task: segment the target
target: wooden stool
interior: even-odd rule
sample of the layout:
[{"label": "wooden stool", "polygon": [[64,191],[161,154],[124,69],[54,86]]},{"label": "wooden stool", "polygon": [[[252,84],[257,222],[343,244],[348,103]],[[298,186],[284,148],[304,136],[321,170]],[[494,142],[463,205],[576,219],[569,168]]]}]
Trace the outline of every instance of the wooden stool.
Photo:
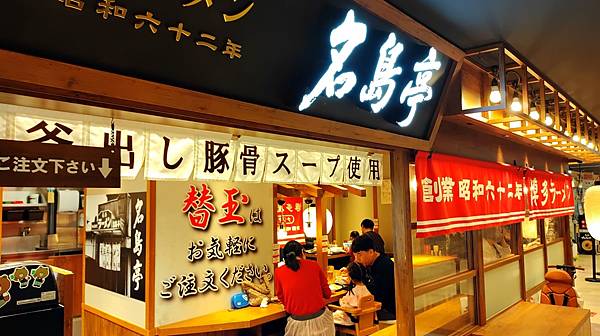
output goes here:
[{"label": "wooden stool", "polygon": [[360,298],[359,303],[357,308],[347,308],[334,305],[328,305],[329,308],[333,310],[339,310],[349,314],[358,320],[353,326],[346,326],[336,325],[336,329],[341,333],[344,334],[360,336],[369,335],[379,330],[379,326],[374,323],[376,312],[381,309],[381,303],[374,301],[374,296],[371,295]]}]

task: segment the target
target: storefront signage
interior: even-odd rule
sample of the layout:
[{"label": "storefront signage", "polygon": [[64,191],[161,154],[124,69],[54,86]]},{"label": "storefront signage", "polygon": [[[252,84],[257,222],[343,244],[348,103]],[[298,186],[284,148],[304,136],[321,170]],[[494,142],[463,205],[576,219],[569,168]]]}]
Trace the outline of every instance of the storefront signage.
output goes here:
[{"label": "storefront signage", "polygon": [[439,51],[419,41],[350,0],[298,1],[265,0],[211,1],[159,1],[125,0],[112,1],[56,0],[37,3],[10,0],[0,15],[0,42],[1,48],[208,93],[284,110],[422,139],[428,139],[437,107],[454,62]]},{"label": "storefront signage", "polygon": [[277,220],[276,224],[277,226],[277,242],[282,245],[291,240],[296,240],[303,243],[305,239],[303,217],[303,209],[304,205],[303,198],[299,197],[284,197],[279,199],[278,199],[276,216]]},{"label": "storefront signage", "polygon": [[[121,154],[120,170],[122,179],[135,179],[142,169],[147,180],[188,181],[186,180],[285,183],[380,185],[383,174],[383,155],[366,152],[343,150],[322,146],[305,146],[294,143],[250,137],[235,138],[228,134],[206,131],[196,131],[179,128],[167,128],[163,131],[155,125],[113,119],[114,129],[110,127],[111,120],[107,120],[105,125],[95,122],[84,122],[68,119],[7,113],[1,120],[8,120],[6,129],[0,129],[0,135],[14,130],[14,140],[70,145],[80,144],[89,146],[113,148]],[[40,134],[30,135],[27,130],[39,124],[45,125]]]},{"label": "storefront signage", "polygon": [[434,153],[418,152],[416,160],[417,196],[417,234],[419,238],[464,231],[482,229],[487,227],[510,224],[523,221],[525,217],[526,189],[523,177],[523,171],[516,167]]},{"label": "storefront signage", "polygon": [[[262,224],[261,208],[251,209],[249,219],[237,212],[244,206],[249,206],[252,198],[237,187],[226,188],[218,191],[225,195],[226,201],[218,207],[213,204],[214,200],[213,190],[208,184],[202,184],[198,186],[190,185],[189,190],[182,202],[182,211],[191,226],[200,237],[189,241],[185,257],[190,264],[202,263],[207,266],[202,274],[198,277],[196,272],[189,272],[179,275],[172,275],[161,281],[162,289],[159,293],[160,299],[169,300],[174,297],[173,289],[177,288],[177,296],[181,299],[211,292],[233,289],[244,281],[262,280],[265,275],[269,282],[272,278],[271,270],[268,264],[258,265],[253,263],[233,264],[228,261],[233,258],[239,258],[257,253],[258,248],[255,236],[249,235],[230,234],[225,237],[211,234],[211,224],[228,225],[234,224],[243,225]],[[217,273],[213,263],[222,260],[227,266]]]},{"label": "storefront signage", "polygon": [[[118,153],[106,148],[86,147],[63,144],[49,144],[27,141],[0,140],[0,186],[35,186],[76,187],[107,188],[120,186],[120,159]],[[50,136],[54,132],[49,132]]]},{"label": "storefront signage", "polygon": [[87,213],[88,223],[86,231],[86,264],[86,283],[141,301],[145,301],[145,290],[146,222],[146,192],[129,193],[104,195],[87,195]]},{"label": "storefront signage", "polygon": [[528,200],[529,218],[532,219],[563,216],[573,214],[574,210],[574,196],[572,186],[572,177],[557,173],[550,173],[545,171],[531,170],[526,171],[526,183],[529,189]]}]

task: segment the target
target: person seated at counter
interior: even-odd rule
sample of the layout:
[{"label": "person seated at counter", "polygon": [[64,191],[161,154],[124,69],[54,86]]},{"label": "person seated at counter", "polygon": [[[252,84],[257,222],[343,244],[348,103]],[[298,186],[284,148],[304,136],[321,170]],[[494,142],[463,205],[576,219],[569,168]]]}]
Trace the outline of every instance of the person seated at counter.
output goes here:
[{"label": "person seated at counter", "polygon": [[506,257],[512,255],[511,244],[510,246],[511,234],[510,230],[502,226],[495,227],[483,230],[483,259],[486,264]]},{"label": "person seated at counter", "polygon": [[325,299],[331,298],[331,292],[324,272],[316,262],[305,259],[302,245],[296,241],[288,241],[284,247],[283,252],[285,265],[275,269],[275,293],[289,315],[285,330],[285,336],[335,336],[335,329],[332,312],[326,308]]},{"label": "person seated at counter", "polygon": [[380,322],[396,320],[395,291],[394,268],[393,262],[388,256],[377,251],[375,249],[373,240],[367,235],[364,234],[353,240],[351,249],[355,257],[355,261],[366,269],[364,282],[369,292],[373,294],[375,301],[382,303],[382,308],[377,313],[377,317]]},{"label": "person seated at counter", "polygon": [[369,236],[372,240],[374,244],[374,250],[381,254],[385,255],[384,241],[378,233],[374,231],[374,226],[375,226],[374,222],[370,219],[364,219],[361,223],[361,230],[363,235]]},{"label": "person seated at counter", "polygon": [[[371,295],[368,289],[364,283],[366,279],[365,274],[365,270],[358,263],[352,262],[346,267],[346,272],[350,280],[350,289],[339,301],[339,306],[347,308],[357,308],[360,300],[363,297]],[[336,310],[333,314],[334,319],[334,323],[349,326],[354,324],[356,320],[353,321],[351,317],[346,313],[340,310]]]}]

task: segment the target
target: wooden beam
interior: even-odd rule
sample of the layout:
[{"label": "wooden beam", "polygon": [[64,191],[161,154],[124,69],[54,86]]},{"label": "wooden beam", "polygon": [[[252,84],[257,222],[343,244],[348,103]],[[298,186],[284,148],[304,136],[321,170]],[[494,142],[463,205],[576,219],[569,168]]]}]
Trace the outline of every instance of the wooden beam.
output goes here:
[{"label": "wooden beam", "polygon": [[315,185],[309,184],[293,184],[291,186],[300,191],[312,197],[323,197],[324,191],[323,189]]},{"label": "wooden beam", "polygon": [[413,281],[412,246],[412,238],[410,217],[410,202],[409,198],[410,192],[409,169],[409,153],[405,150],[395,150],[391,154],[392,211],[392,232],[394,252],[395,301],[396,305],[396,335],[415,336],[414,292]]},{"label": "wooden beam", "polygon": [[348,189],[338,185],[319,185],[320,189],[321,188],[326,192],[328,192],[336,196],[347,197],[348,195]]},{"label": "wooden beam", "polygon": [[539,106],[540,122],[543,123],[545,122],[546,113],[545,92],[545,82],[542,78],[540,81],[539,98],[540,99]]},{"label": "wooden beam", "polygon": [[366,188],[354,185],[344,185],[344,187],[352,194],[361,197],[365,197],[367,192]]},{"label": "wooden beam", "polygon": [[560,131],[561,122],[560,117],[560,112],[559,97],[558,92],[555,92],[554,101],[554,111],[555,115],[554,124],[554,128]]},{"label": "wooden beam", "polygon": [[285,184],[277,184],[276,186],[277,190],[277,194],[287,197],[301,197],[301,192],[292,186]]}]

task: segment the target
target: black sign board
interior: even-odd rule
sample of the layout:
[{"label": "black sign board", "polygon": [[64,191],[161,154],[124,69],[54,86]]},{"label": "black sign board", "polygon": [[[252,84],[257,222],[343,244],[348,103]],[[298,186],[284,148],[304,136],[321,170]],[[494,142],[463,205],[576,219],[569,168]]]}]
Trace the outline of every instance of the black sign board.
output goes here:
[{"label": "black sign board", "polygon": [[80,146],[6,140],[0,140],[0,186],[9,187],[24,187],[48,186],[59,187],[88,187],[109,188],[120,187],[120,155],[118,150],[112,151],[108,148],[86,147]]},{"label": "black sign board", "polygon": [[294,0],[120,0],[114,1],[68,0],[20,1],[12,0],[5,3],[0,14],[0,48],[11,50],[217,95],[285,110],[422,139],[428,138],[440,97],[454,62],[440,52],[400,31],[394,26],[364,9],[351,0],[298,1]]}]

